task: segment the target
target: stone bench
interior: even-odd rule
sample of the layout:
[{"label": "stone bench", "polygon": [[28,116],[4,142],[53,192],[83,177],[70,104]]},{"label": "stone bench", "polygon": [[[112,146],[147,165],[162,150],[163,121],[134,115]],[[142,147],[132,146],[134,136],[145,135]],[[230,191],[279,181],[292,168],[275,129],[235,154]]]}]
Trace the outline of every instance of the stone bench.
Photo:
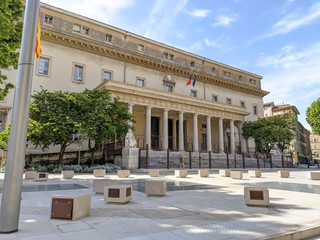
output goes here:
[{"label": "stone bench", "polygon": [[23,174],[25,174],[24,177],[24,179],[35,179],[37,174],[37,172],[35,171],[27,171]]},{"label": "stone bench", "polygon": [[93,192],[95,192],[97,194],[104,194],[104,187],[106,186],[110,186],[118,184],[118,180],[107,179],[105,178],[103,179],[93,179]]},{"label": "stone bench", "polygon": [[104,189],[104,199],[105,203],[127,203],[131,201],[132,197],[132,185],[113,185],[111,186],[105,186]]},{"label": "stone bench", "polygon": [[320,180],[320,170],[319,172],[313,171],[308,173],[309,179],[314,180]]},{"label": "stone bench", "polygon": [[81,195],[76,195],[62,196],[56,195],[58,196],[52,196],[51,211],[51,219],[55,219],[78,220],[79,219],[90,215],[91,203],[91,194],[85,194]]},{"label": "stone bench", "polygon": [[63,179],[72,179],[74,175],[74,171],[72,170],[65,170],[61,172],[61,175]]},{"label": "stone bench", "polygon": [[286,170],[279,170],[278,172],[278,176],[281,178],[289,178],[290,174],[290,172]]},{"label": "stone bench", "polygon": [[249,206],[268,206],[270,205],[269,198],[269,192],[268,188],[262,187],[244,187],[244,192],[245,204]]},{"label": "stone bench", "polygon": [[106,170],[104,169],[94,169],[93,171],[93,175],[96,177],[104,177],[106,173]]},{"label": "stone bench", "polygon": [[233,179],[242,179],[243,177],[243,172],[238,170],[236,171],[231,171],[230,173],[230,177]]},{"label": "stone bench", "polygon": [[149,196],[150,195],[161,196],[165,196],[167,191],[166,185],[166,181],[164,180],[147,180],[145,183],[145,194]]},{"label": "stone bench", "polygon": [[120,178],[128,178],[130,175],[130,170],[118,170],[117,172],[117,176]]},{"label": "stone bench", "polygon": [[46,172],[37,172],[35,176],[35,181],[47,181],[48,179],[48,175],[50,175]]},{"label": "stone bench", "polygon": [[209,175],[209,169],[199,169],[198,171],[198,175],[201,177],[208,177]]},{"label": "stone bench", "polygon": [[231,170],[229,169],[220,169],[219,171],[219,175],[225,177],[230,177]]},{"label": "stone bench", "polygon": [[149,176],[152,177],[159,177],[160,176],[160,172],[159,169],[149,169]]},{"label": "stone bench", "polygon": [[175,170],[175,176],[178,178],[186,178],[187,176],[187,170],[185,169],[181,169],[179,170]]},{"label": "stone bench", "polygon": [[248,172],[250,177],[254,177],[258,178],[261,177],[261,170],[249,170]]}]

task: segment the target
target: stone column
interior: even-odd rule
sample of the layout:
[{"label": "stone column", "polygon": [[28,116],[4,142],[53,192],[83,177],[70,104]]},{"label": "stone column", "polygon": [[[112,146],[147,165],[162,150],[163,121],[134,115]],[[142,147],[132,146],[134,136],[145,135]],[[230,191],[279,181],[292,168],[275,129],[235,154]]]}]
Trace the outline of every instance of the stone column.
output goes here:
[{"label": "stone column", "polygon": [[234,120],[230,120],[230,144],[231,146],[230,147],[231,153],[232,155],[235,151],[235,139],[234,124]]},{"label": "stone column", "polygon": [[223,119],[221,118],[220,117],[218,121],[219,135],[219,153],[224,153],[224,141],[223,137],[224,139],[223,126]]},{"label": "stone column", "polygon": [[199,151],[198,136],[198,114],[194,114],[193,119],[193,150],[194,152],[198,152]]},{"label": "stone column", "polygon": [[164,109],[163,112],[163,127],[162,140],[163,138],[162,145],[162,150],[165,151],[168,149],[168,109]]},{"label": "stone column", "polygon": [[207,120],[206,124],[207,130],[207,152],[212,151],[211,132],[211,116],[207,116]]},{"label": "stone column", "polygon": [[[128,111],[131,115],[133,112],[133,104],[129,103],[128,104]],[[132,122],[130,121],[128,121],[128,123],[131,127],[132,126]],[[130,128],[128,132],[132,132],[132,131]]]},{"label": "stone column", "polygon": [[184,141],[183,126],[183,112],[179,112],[179,151],[184,151]]},{"label": "stone column", "polygon": [[177,148],[177,138],[176,129],[176,125],[177,119],[173,119],[173,125],[172,132],[173,130],[172,136],[173,140],[172,138],[173,144],[173,150],[175,150],[176,152]]},{"label": "stone column", "polygon": [[151,148],[151,111],[152,107],[151,106],[147,106],[146,109],[146,137],[145,142],[146,146],[148,144],[150,150]]}]

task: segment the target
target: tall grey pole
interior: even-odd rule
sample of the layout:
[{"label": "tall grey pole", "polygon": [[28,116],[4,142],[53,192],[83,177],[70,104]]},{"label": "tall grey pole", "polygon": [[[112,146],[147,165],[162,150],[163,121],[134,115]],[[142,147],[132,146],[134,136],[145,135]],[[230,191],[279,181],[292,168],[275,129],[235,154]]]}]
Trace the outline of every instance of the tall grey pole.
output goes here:
[{"label": "tall grey pole", "polygon": [[29,114],[29,108],[31,92],[35,50],[35,43],[40,1],[38,0],[27,0],[25,8],[24,22],[18,68],[17,83],[16,81],[13,109],[10,134],[4,182],[0,214],[0,233],[10,233],[18,231],[19,218],[21,199],[22,180],[25,161],[26,141],[27,129]]}]

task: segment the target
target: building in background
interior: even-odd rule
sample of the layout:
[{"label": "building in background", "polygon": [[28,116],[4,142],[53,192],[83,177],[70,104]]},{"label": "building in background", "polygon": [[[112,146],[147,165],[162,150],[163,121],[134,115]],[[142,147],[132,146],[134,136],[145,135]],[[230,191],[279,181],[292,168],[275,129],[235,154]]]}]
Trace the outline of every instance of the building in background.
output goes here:
[{"label": "building in background", "polygon": [[[241,136],[241,126],[243,122],[248,120],[252,121],[263,117],[263,97],[269,93],[261,89],[261,76],[212,60],[176,48],[135,34],[46,4],[41,4],[40,14],[42,29],[42,54],[35,64],[32,91],[40,91],[40,86],[51,91],[58,90],[80,92],[86,89],[104,88],[109,90],[114,97],[118,97],[128,104],[129,111],[133,113],[136,121],[134,134],[139,148],[148,148],[154,150],[193,151],[222,152],[238,152],[250,149],[254,150],[254,142],[250,140],[248,148]],[[1,104],[1,120],[4,127],[10,122],[14,90],[5,99]],[[9,81],[14,83],[17,76],[17,70],[7,69],[3,73],[8,76]],[[78,150],[78,145],[71,146],[67,150]],[[29,148],[29,153],[35,153],[40,150]],[[56,151],[53,147],[49,151]]]},{"label": "building in background", "polygon": [[305,163],[306,158],[310,158],[311,156],[310,135],[310,131],[305,128],[298,120],[298,115],[300,114],[297,108],[293,105],[288,104],[284,104],[275,105],[274,102],[264,103],[264,117],[269,117],[279,115],[292,115],[295,119],[296,131],[295,136],[291,143],[287,153],[292,154],[293,159],[293,163],[297,164],[300,163]]},{"label": "building in background", "polygon": [[320,162],[320,136],[313,133],[310,134],[310,139],[312,155],[312,160],[313,160],[315,164],[319,164]]}]

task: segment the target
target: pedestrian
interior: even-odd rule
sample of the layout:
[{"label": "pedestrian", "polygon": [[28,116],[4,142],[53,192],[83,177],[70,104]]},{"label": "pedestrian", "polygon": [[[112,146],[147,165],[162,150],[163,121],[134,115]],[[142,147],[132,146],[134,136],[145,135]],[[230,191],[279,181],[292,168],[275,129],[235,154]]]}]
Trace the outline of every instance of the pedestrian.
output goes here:
[{"label": "pedestrian", "polygon": [[181,153],[179,159],[180,166],[180,170],[184,170],[185,166],[184,165],[184,157],[183,153]]},{"label": "pedestrian", "polygon": [[311,161],[307,158],[306,163],[307,161],[307,168],[310,168]]}]

